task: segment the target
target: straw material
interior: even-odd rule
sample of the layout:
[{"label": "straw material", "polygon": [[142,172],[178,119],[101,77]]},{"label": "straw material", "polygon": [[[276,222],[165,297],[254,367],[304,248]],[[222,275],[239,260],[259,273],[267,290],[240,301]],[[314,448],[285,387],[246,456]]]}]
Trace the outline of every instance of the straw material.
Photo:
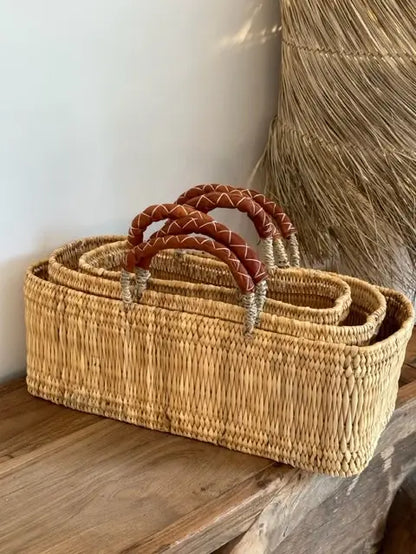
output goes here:
[{"label": "straw material", "polygon": [[299,229],[300,242],[308,263],[329,262],[336,267],[374,282],[401,285],[405,290],[414,292],[416,277],[414,265],[416,244],[416,79],[415,46],[416,10],[413,2],[363,0],[282,0],[282,65],[278,115],[272,123],[268,144],[258,167],[265,170],[268,191],[281,201]]},{"label": "straw material", "polygon": [[[41,263],[28,270],[25,286],[27,341],[27,382],[30,393],[70,407],[210,442],[253,454],[265,456],[306,469],[337,475],[352,475],[362,470],[371,458],[378,438],[394,408],[398,378],[413,324],[412,306],[402,295],[386,290],[381,291],[387,300],[387,312],[379,333],[379,340],[370,346],[361,347],[340,342],[312,340],[284,333],[279,328],[286,318],[264,313],[251,339],[243,334],[244,308],[230,303],[186,295],[196,284],[175,282],[184,289],[181,295],[146,289],[140,302],[126,311],[122,301],[77,290],[48,280],[48,263]],[[114,281],[98,278],[66,267],[66,273],[57,271],[55,277],[76,274],[90,281],[118,285]],[[314,324],[287,320],[302,327],[302,333]],[[75,265],[77,256],[71,255],[68,265]],[[54,269],[56,262],[49,264],[49,269]]]},{"label": "straw material", "polygon": [[[269,298],[275,301],[268,304],[268,309],[275,314],[321,324],[336,325],[347,317],[351,303],[351,295],[349,286],[337,276],[317,271],[298,269],[282,271],[276,269],[269,272],[274,278],[268,279]],[[176,280],[225,286],[230,289],[235,287],[231,274],[226,265],[212,258],[182,252],[178,254],[172,251],[164,255],[159,255],[153,259],[151,272],[155,278],[166,280]],[[101,246],[88,251],[79,258],[79,269],[84,273],[120,282],[120,272],[113,269],[120,267],[128,246],[124,241]]]},{"label": "straw material", "polygon": [[[347,344],[367,345],[377,332],[385,314],[386,304],[383,295],[374,287],[365,282],[344,275],[341,280],[349,286],[352,303],[349,314],[343,325],[338,324],[344,320],[345,307],[350,301],[339,282],[340,276],[314,270],[291,268],[284,270],[275,269],[268,281],[268,297],[263,309],[262,322],[270,324],[270,330],[276,329],[277,318],[270,320],[268,314],[280,316],[278,326],[279,332],[306,337],[312,340],[341,341]],[[152,272],[156,277],[149,282],[153,290],[175,294],[209,296],[226,302],[237,303],[233,280],[225,265],[212,258],[193,254],[176,254],[171,252],[154,258]],[[121,273],[110,269],[119,265],[124,256],[125,243],[106,244],[96,249],[88,250],[88,242],[83,241],[82,248],[76,241],[55,252],[51,259],[55,261],[49,272],[54,281],[80,290],[99,292],[101,284],[108,291],[108,280],[114,280],[112,297],[120,298],[118,283]],[[79,262],[82,274],[62,268],[60,260],[68,256],[68,250]],[[92,279],[92,274],[102,279]],[[333,300],[341,293],[334,304]],[[218,286],[212,287],[213,282]]]},{"label": "straw material", "polygon": [[[168,204],[151,206],[134,219],[128,243],[120,237],[96,237],[75,241],[56,250],[48,260],[28,269],[25,284],[28,390],[33,394],[70,407],[268,457],[313,471],[345,476],[359,473],[369,462],[381,432],[394,409],[398,378],[413,325],[413,307],[403,295],[353,278],[298,268],[272,270],[266,283],[263,264],[241,238],[199,213],[192,215],[199,221],[188,236],[181,213],[171,232],[131,245],[154,219],[193,209]],[[220,259],[205,254],[184,252],[182,248],[202,248]],[[209,229],[208,237],[200,232],[202,226]],[[182,249],[174,252],[163,249],[172,247]],[[244,200],[247,208],[259,210]],[[297,253],[296,242],[292,243],[293,253]]]}]

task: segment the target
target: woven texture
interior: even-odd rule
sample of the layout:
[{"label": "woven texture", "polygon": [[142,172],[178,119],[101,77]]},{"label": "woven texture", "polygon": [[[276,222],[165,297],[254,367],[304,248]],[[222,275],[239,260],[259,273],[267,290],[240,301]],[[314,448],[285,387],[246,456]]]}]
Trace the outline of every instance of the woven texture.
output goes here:
[{"label": "woven texture", "polygon": [[372,455],[379,436],[394,408],[398,378],[413,323],[412,306],[402,295],[383,290],[387,303],[387,315],[378,334],[385,339],[367,347],[348,346],[342,343],[313,341],[275,331],[280,319],[265,313],[251,340],[243,335],[244,308],[207,299],[146,290],[141,303],[126,312],[121,301],[75,290],[48,281],[48,263],[42,263],[28,270],[25,286],[27,341],[27,382],[30,393],[70,407],[210,442],[253,454],[265,456],[306,469],[337,475],[352,475],[362,470]]},{"label": "woven texture", "polygon": [[[94,237],[67,244],[53,252],[49,260],[29,268],[25,282],[25,307],[27,335],[27,389],[33,394],[70,407],[193,438],[281,461],[313,471],[346,476],[358,473],[369,463],[378,439],[393,410],[406,346],[413,328],[413,307],[404,296],[389,289],[381,289],[355,278],[299,268],[280,269],[274,266],[264,280],[264,267],[244,241],[190,206],[168,205],[150,207],[134,219],[127,242],[119,237]],[[264,222],[273,235],[276,220],[248,195],[215,191],[188,200],[209,209],[213,201],[224,206],[243,204],[261,226],[258,233],[265,233]],[[172,218],[160,236],[142,242],[144,229],[156,219]],[[291,242],[292,260],[298,258],[297,243]],[[204,248],[204,253],[186,252],[181,248]],[[188,219],[198,223],[185,233]],[[208,237],[202,233],[206,224]]]},{"label": "woven texture", "polygon": [[[317,271],[297,269],[283,271],[275,270],[274,277],[268,279],[268,301],[264,308],[267,312],[317,324],[336,325],[347,317],[351,303],[351,292],[349,286],[337,276]],[[156,290],[184,291],[185,283],[199,283],[195,286],[204,296],[215,294],[215,298],[228,299],[236,298],[232,276],[224,264],[206,256],[191,254],[167,252],[154,258],[151,267],[154,279],[150,281],[150,287]],[[57,264],[51,274],[61,273],[56,278],[59,283],[74,287],[75,282],[77,290],[89,290],[90,275],[94,275],[103,279],[92,281],[97,287],[101,282],[108,294],[108,280],[114,281],[111,296],[119,299],[120,293],[118,283],[120,279],[120,271],[114,270],[120,266],[125,254],[126,242],[105,244],[82,253],[83,248],[77,243],[63,248],[72,250],[72,255],[79,258],[80,272],[85,273],[85,278],[77,272],[65,272],[60,263],[68,254],[61,250],[57,254]],[[368,309],[380,310],[376,314],[379,321],[384,314],[385,308],[382,296],[378,294],[370,296],[366,303]],[[375,318],[369,322],[366,338],[374,335],[376,322]],[[212,290],[211,283],[216,283],[216,288]]]},{"label": "woven texture", "polygon": [[[367,344],[376,333],[384,316],[386,307],[384,298],[377,289],[365,282],[346,276],[341,277],[324,272],[306,269],[291,268],[283,270],[273,270],[268,281],[268,299],[264,307],[265,312],[292,318],[280,320],[279,331],[309,338],[313,340],[342,341],[348,344]],[[168,254],[154,259],[152,273],[156,278],[150,284],[156,290],[167,291],[168,282],[170,290],[187,294],[184,283],[214,283],[218,285],[215,292],[216,297],[227,298],[234,285],[232,278],[225,265],[211,258],[190,254]],[[111,269],[120,265],[124,255],[125,243],[112,243],[89,251],[80,257],[80,271],[105,278],[104,287],[108,287],[107,279],[119,281],[120,273]],[[59,283],[73,286],[77,282],[77,289],[85,278],[78,273],[74,272],[63,280],[59,279]],[[199,285],[200,294],[209,295],[213,294],[212,288],[205,289]],[[114,282],[114,297],[119,298],[119,291]],[[352,311],[346,320],[350,305],[352,299]],[[73,255],[77,256],[77,244]],[[311,323],[306,326],[302,321]],[[345,325],[339,325],[345,319]],[[86,275],[85,283],[90,278]],[[176,281],[183,281],[182,286]],[[93,281],[97,287],[99,282]]]},{"label": "woven texture", "polygon": [[416,287],[416,273],[414,269],[416,242],[416,75],[415,50],[416,9],[413,1],[386,0],[282,0],[282,59],[278,113],[271,126],[269,140],[259,167],[265,170],[268,192],[280,199],[299,229],[299,239],[307,260],[312,263],[328,263],[337,268],[377,283],[400,285],[412,294]]}]

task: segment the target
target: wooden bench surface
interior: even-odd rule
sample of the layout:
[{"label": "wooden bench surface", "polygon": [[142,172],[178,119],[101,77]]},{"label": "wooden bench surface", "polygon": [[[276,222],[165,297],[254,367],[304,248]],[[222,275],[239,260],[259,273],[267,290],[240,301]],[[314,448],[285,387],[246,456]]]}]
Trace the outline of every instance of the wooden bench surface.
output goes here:
[{"label": "wooden bench surface", "polygon": [[[24,380],[18,380],[0,387],[0,553],[143,553],[152,552],[209,553],[239,536],[251,526],[251,541],[259,541],[256,523],[261,513],[279,500],[280,512],[274,511],[273,540],[283,548],[290,529],[299,524],[301,512],[298,501],[297,519],[293,517],[293,502],[308,490],[314,490],[313,499],[303,504],[310,514],[317,505],[316,486],[333,491],[337,482],[342,486],[356,482],[356,478],[340,479],[314,475],[265,459],[230,451],[220,447],[70,410],[30,396],[26,391]],[[390,448],[390,443],[410,436],[412,426],[403,423],[416,414],[416,338],[414,334],[403,371],[396,412],[377,449]],[[223,551],[249,552],[251,548],[240,539],[230,546]]]}]

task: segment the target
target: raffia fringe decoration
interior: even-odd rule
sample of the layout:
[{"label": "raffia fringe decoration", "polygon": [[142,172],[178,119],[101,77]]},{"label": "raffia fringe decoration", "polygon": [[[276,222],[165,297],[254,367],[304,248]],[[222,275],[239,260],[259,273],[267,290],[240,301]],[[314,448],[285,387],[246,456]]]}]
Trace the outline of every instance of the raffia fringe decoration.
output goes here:
[{"label": "raffia fringe decoration", "polygon": [[331,261],[336,267],[371,281],[390,285],[394,283],[413,293],[415,287],[416,209],[416,11],[413,1],[383,0],[282,0],[282,68],[278,115],[272,123],[268,143],[257,170],[264,169],[268,193],[279,199],[297,226],[302,249],[309,263]]}]

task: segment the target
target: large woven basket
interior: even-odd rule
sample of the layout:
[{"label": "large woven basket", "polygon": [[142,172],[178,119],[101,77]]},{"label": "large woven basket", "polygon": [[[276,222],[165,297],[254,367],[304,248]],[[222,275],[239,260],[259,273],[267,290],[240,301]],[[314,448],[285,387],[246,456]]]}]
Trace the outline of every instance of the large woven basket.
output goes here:
[{"label": "large woven basket", "polygon": [[[229,248],[221,260],[227,261],[241,291],[232,286],[231,277],[221,286],[178,279],[151,278],[142,289],[138,300],[127,308],[120,298],[121,285],[105,272],[118,269],[117,254],[98,272],[78,268],[81,257],[93,249],[113,249],[115,237],[99,237],[73,243],[55,252],[49,261],[34,266],[28,270],[25,287],[28,365],[27,382],[31,393],[71,407],[202,440],[281,461],[306,469],[337,475],[350,475],[360,472],[370,460],[379,436],[394,408],[399,373],[413,325],[413,307],[402,294],[384,289],[364,288],[358,280],[344,278],[351,290],[352,304],[346,323],[339,325],[320,325],[274,313],[276,301],[268,297],[261,313],[256,312],[256,327],[248,334],[247,322],[253,321],[254,276],[262,273],[261,263],[250,257],[236,257]],[[139,244],[130,250],[139,269],[138,277],[162,263],[162,272],[167,270],[163,260],[176,264],[181,272],[187,259],[190,267],[216,265],[224,272],[224,265],[209,257],[163,252],[149,260],[161,247],[210,247],[209,252],[216,253],[225,249],[210,239],[170,235]],[[381,298],[386,303],[385,318],[380,310]]]},{"label": "large woven basket", "polygon": [[[191,284],[183,282],[184,294],[173,294],[146,289],[140,301],[126,311],[122,301],[77,290],[49,281],[48,263],[39,263],[28,270],[25,285],[27,341],[27,389],[33,394],[73,408],[214,443],[245,452],[268,457],[306,469],[337,475],[351,475],[361,471],[371,457],[380,434],[394,408],[399,373],[413,325],[412,305],[401,294],[386,290],[381,291],[387,301],[387,313],[376,340],[371,346],[361,347],[340,342],[312,340],[279,332],[281,318],[264,313],[251,338],[243,333],[245,309],[230,303],[184,295]],[[94,280],[93,276],[78,274]]]}]

